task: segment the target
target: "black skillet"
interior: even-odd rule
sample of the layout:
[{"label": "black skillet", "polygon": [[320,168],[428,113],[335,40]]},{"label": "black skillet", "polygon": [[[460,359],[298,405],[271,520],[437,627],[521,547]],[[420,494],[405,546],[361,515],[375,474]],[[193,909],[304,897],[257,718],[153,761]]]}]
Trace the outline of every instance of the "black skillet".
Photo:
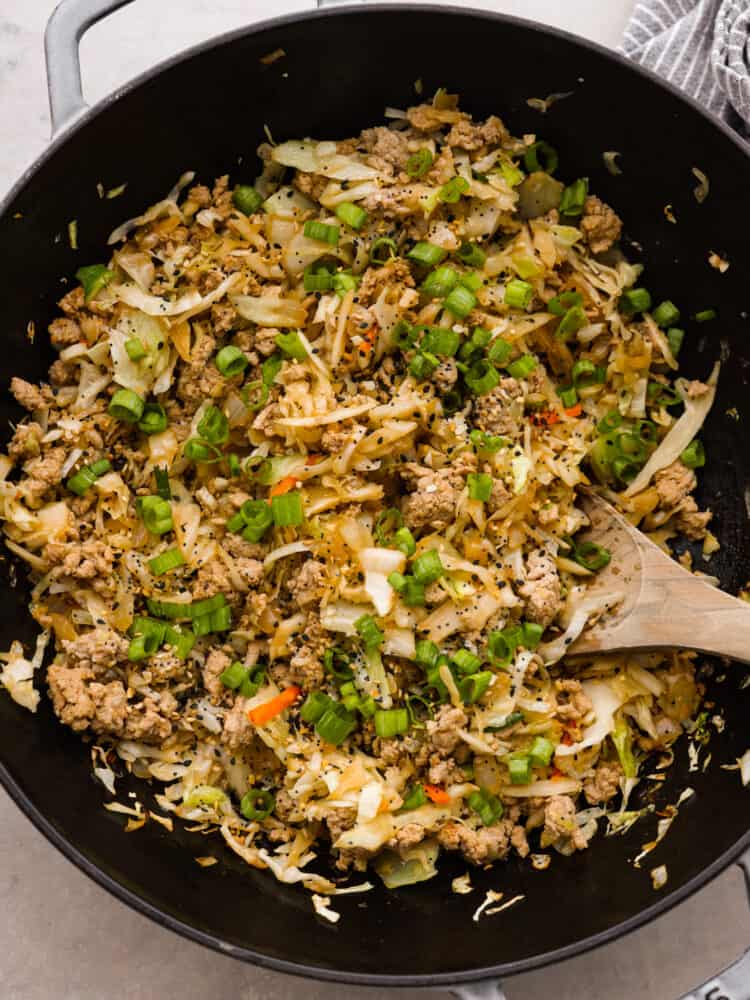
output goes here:
[{"label": "black skillet", "polygon": [[[750,578],[747,518],[750,333],[746,235],[750,231],[749,152],[736,135],[666,84],[594,44],[536,24],[469,9],[402,4],[312,12],[254,25],[197,47],[138,78],[88,112],[81,97],[77,42],[88,26],[128,0],[65,0],[49,24],[47,50],[55,140],[18,183],[0,209],[0,272],[3,276],[2,325],[5,342],[2,391],[13,374],[43,380],[52,356],[43,333],[30,345],[25,331],[31,318],[43,332],[76,267],[103,259],[106,236],[116,224],[158,199],[187,168],[206,180],[229,171],[233,180],[253,178],[265,123],[277,140],[298,136],[343,137],[381,120],[384,106],[415,103],[414,81],[421,77],[426,95],[440,85],[461,93],[463,106],[479,117],[499,112],[515,133],[538,131],[560,151],[563,177],[583,177],[626,221],[626,249],[647,265],[647,283],[656,295],[676,299],[685,316],[715,306],[720,318],[704,325],[686,321],[685,370],[705,378],[720,351],[726,356],[718,397],[704,435],[708,456],[699,499],[712,506],[722,548],[709,567],[734,592]],[[739,688],[744,669],[729,664],[709,691],[727,725],[712,741],[713,763],[706,773],[689,773],[684,746],[656,802],[673,802],[687,784],[696,789],[664,842],[635,870],[630,861],[654,831],[655,818],[638,824],[624,837],[598,838],[588,852],[556,860],[543,875],[516,860],[472,876],[478,889],[468,897],[451,893],[450,880],[466,866],[447,856],[436,879],[404,890],[338,898],[342,919],[335,927],[315,917],[306,893],[247,867],[216,841],[210,847],[222,863],[204,871],[193,862],[199,845],[180,828],[172,835],[153,823],[131,837],[121,833],[121,818],[102,810],[103,789],[92,780],[88,748],[56,721],[45,698],[34,718],[6,697],[0,698],[0,777],[11,796],[52,843],[103,886],[156,921],[219,951],[282,971],[360,984],[445,986],[464,997],[503,995],[497,979],[575,954],[633,929],[683,899],[741,856],[750,844],[750,800],[736,773],[719,769],[746,751],[749,691]],[[15,638],[31,643],[35,630],[26,610],[27,589],[6,560],[0,569],[0,648]],[[695,996],[750,998],[750,958]],[[473,923],[472,914],[488,887],[527,897],[510,912]],[[567,90],[574,93],[541,117],[525,100]],[[710,177],[710,195],[702,205],[693,196],[695,165]],[[601,160],[603,150],[619,150],[622,176],[611,176]],[[97,182],[109,188],[128,180],[127,191],[118,200],[99,200]],[[5,391],[0,394],[1,423],[19,419],[19,411]],[[708,250],[718,251],[732,263],[724,276],[707,266]],[[670,881],[654,893],[648,871],[666,862]],[[76,218],[80,250],[72,251],[65,232]],[[268,66],[260,58],[280,47],[287,55]],[[666,221],[665,205],[672,204],[677,225]]]}]

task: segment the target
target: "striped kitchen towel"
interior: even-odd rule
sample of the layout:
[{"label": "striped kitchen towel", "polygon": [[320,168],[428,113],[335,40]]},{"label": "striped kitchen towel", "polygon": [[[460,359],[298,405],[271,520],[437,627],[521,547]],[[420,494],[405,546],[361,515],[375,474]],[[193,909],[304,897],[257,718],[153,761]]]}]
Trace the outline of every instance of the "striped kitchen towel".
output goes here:
[{"label": "striped kitchen towel", "polygon": [[750,0],[638,0],[619,49],[623,54],[666,78],[747,136],[750,132]]}]

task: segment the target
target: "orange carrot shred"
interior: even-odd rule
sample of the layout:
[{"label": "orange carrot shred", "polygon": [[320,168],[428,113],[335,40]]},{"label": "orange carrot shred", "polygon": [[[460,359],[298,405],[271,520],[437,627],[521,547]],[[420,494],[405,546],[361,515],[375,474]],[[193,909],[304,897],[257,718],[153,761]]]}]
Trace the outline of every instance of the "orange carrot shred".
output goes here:
[{"label": "orange carrot shred", "polygon": [[580,401],[573,406],[565,409],[566,414],[571,417],[579,417],[582,413],[582,406]]},{"label": "orange carrot shred", "polygon": [[265,724],[297,701],[301,694],[301,690],[297,685],[292,685],[284,690],[278,695],[248,712],[248,718],[257,727]]},{"label": "orange carrot shred", "polygon": [[424,791],[433,803],[441,805],[448,804],[451,800],[447,792],[443,789],[436,785],[428,784],[424,784]]},{"label": "orange carrot shred", "polygon": [[305,465],[310,466],[315,464],[321,460],[322,456],[318,454],[310,453],[306,458]]},{"label": "orange carrot shred", "polygon": [[270,497],[279,496],[287,493],[295,487],[297,482],[297,477],[289,475],[283,478],[270,488],[269,495]]}]

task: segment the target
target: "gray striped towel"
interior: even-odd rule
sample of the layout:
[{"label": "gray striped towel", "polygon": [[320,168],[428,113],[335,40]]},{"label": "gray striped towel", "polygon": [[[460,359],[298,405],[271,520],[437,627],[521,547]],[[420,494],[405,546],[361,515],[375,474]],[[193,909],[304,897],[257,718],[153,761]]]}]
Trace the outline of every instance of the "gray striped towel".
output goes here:
[{"label": "gray striped towel", "polygon": [[638,0],[619,50],[628,57],[665,77],[744,134],[750,134],[750,0]]}]

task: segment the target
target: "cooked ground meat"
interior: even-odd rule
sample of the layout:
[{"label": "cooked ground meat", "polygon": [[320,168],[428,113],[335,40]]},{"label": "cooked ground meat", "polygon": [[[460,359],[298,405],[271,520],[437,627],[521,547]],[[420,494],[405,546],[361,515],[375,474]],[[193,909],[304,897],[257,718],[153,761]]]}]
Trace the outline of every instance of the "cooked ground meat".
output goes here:
[{"label": "cooked ground meat", "polygon": [[23,462],[30,458],[37,457],[40,452],[40,445],[43,435],[41,426],[34,422],[19,424],[15,429],[13,437],[8,446],[8,454],[15,461]]},{"label": "cooked ground meat", "polygon": [[461,708],[445,705],[439,709],[434,720],[427,721],[427,730],[432,746],[442,756],[448,756],[453,752],[461,741],[461,737],[456,731],[465,727],[467,723],[466,713]]},{"label": "cooked ground meat", "polygon": [[585,718],[593,709],[593,705],[590,699],[583,689],[580,681],[573,679],[560,679],[555,682],[555,687],[558,694],[558,705],[556,713],[559,718],[565,721],[578,722]]},{"label": "cooked ground meat", "polygon": [[469,151],[477,151],[491,144],[496,144],[500,142],[506,137],[507,133],[501,120],[493,115],[480,125],[464,120],[457,122],[449,131],[445,140],[448,146],[457,147]]},{"label": "cooked ground meat", "polygon": [[330,645],[330,633],[323,629],[316,617],[310,616],[300,639],[301,643],[294,653],[289,664],[289,675],[291,680],[307,690],[317,687],[322,683],[324,674],[322,658],[325,651]]},{"label": "cooked ground meat", "polygon": [[576,849],[585,849],[587,842],[586,838],[582,831],[577,825],[575,819],[576,810],[574,800],[568,796],[552,796],[546,802],[544,808],[544,828],[541,841],[542,847],[548,846],[562,840],[570,843]]},{"label": "cooked ground meat", "polygon": [[370,159],[376,167],[380,165],[379,161],[383,161],[401,170],[405,168],[406,162],[410,155],[408,138],[404,133],[385,127],[380,126],[363,130],[360,139],[361,148],[365,149],[370,155]]},{"label": "cooked ground meat", "polygon": [[660,500],[665,507],[675,507],[689,494],[695,489],[696,483],[695,472],[678,460],[655,474],[654,481]]},{"label": "cooked ground meat", "polygon": [[225,715],[221,737],[223,743],[230,749],[236,750],[248,746],[255,738],[255,728],[248,718],[247,711],[247,698],[237,695],[230,711]]},{"label": "cooked ground meat", "polygon": [[203,680],[204,686],[214,702],[222,701],[227,689],[220,680],[220,675],[231,665],[231,658],[223,650],[214,648],[208,653],[203,668]]},{"label": "cooked ground meat", "polygon": [[514,438],[518,436],[521,422],[523,387],[517,379],[509,377],[500,378],[498,385],[489,392],[479,396],[474,403],[474,422],[479,429],[493,435],[507,436]]},{"label": "cooked ground meat", "polygon": [[452,389],[458,378],[458,369],[456,363],[451,357],[442,361],[438,366],[432,376],[434,382],[439,392],[445,393]]},{"label": "cooked ground meat", "polygon": [[526,615],[530,620],[546,627],[556,617],[562,606],[560,580],[554,560],[546,551],[540,549],[533,552],[528,556],[526,581],[520,588],[519,592],[527,601]]},{"label": "cooked ground meat", "polygon": [[19,404],[27,410],[32,411],[41,409],[48,405],[47,397],[44,390],[18,377],[12,377],[10,385],[10,390]]},{"label": "cooked ground meat", "polygon": [[78,323],[74,320],[69,318],[62,317],[56,319],[50,324],[49,329],[50,340],[55,347],[62,348],[76,343],[82,339],[82,332]]},{"label": "cooked ground meat", "polygon": [[429,525],[436,530],[441,530],[453,521],[461,487],[457,485],[455,472],[450,467],[436,472],[429,469],[420,470],[416,478],[414,490],[402,501],[402,512],[406,525],[413,530],[418,530]]},{"label": "cooked ground meat", "polygon": [[587,802],[593,806],[609,801],[616,795],[620,787],[620,780],[623,776],[623,770],[618,761],[600,763],[596,768],[593,775],[584,781],[583,789]]},{"label": "cooked ground meat", "polygon": [[468,826],[454,821],[447,822],[439,832],[438,839],[441,845],[449,850],[459,850],[471,864],[481,865],[504,858],[509,851],[511,834],[514,825],[512,821],[504,819],[494,825],[474,830]]},{"label": "cooked ground meat", "polygon": [[79,668],[88,672],[93,676],[100,676],[126,662],[129,643],[123,636],[107,626],[99,626],[91,631],[83,634],[74,640],[61,640],[67,666],[71,668]]},{"label": "cooked ground meat", "polygon": [[298,606],[303,607],[309,604],[319,602],[325,590],[327,577],[325,564],[316,560],[312,559],[304,563],[294,577],[290,580],[288,585],[292,598]]},{"label": "cooked ground meat", "polygon": [[594,254],[603,253],[619,240],[622,229],[622,222],[611,208],[595,196],[589,195],[586,199],[580,225],[584,238]]}]

